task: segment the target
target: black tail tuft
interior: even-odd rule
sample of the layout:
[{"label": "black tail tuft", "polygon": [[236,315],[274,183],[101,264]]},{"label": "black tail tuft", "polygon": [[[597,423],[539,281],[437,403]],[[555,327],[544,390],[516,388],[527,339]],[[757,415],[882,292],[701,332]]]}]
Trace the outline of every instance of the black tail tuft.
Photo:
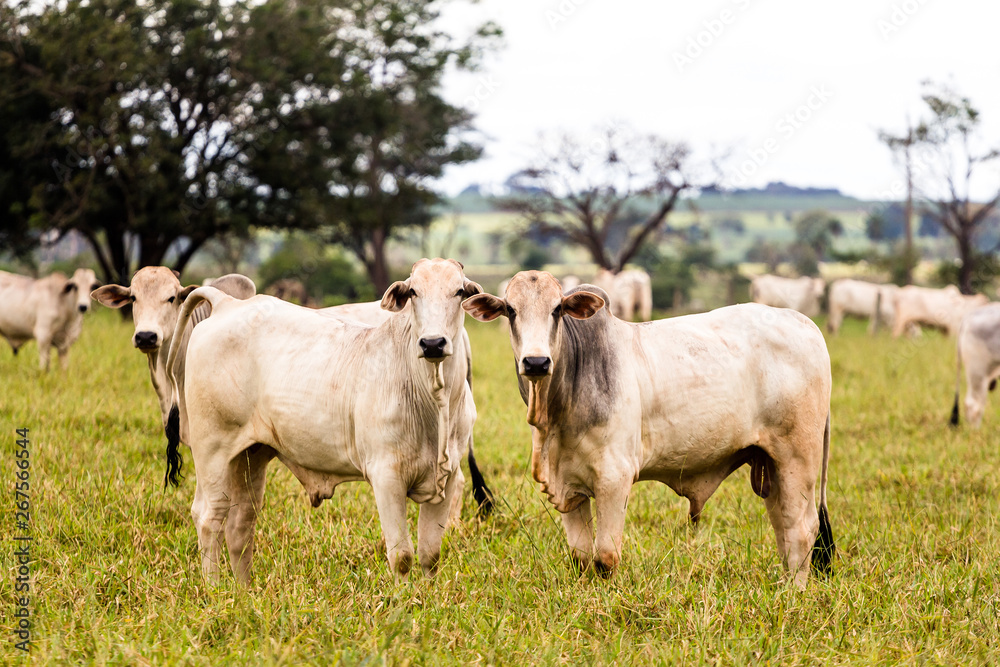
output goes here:
[{"label": "black tail tuft", "polygon": [[950,422],[951,427],[958,427],[960,418],[959,407],[959,394],[956,392],[953,408],[951,413]]},{"label": "black tail tuft", "polygon": [[471,446],[468,455],[468,460],[473,486],[473,494],[478,506],[478,515],[480,519],[486,519],[492,512],[494,508],[494,499],[492,491],[488,488],[476,462]]},{"label": "black tail tuft", "polygon": [[178,448],[179,442],[179,410],[177,405],[173,405],[169,413],[165,433],[167,440],[166,456],[167,460],[167,468],[164,480],[164,486],[172,485],[176,487],[179,483],[180,473],[182,466],[182,458]]},{"label": "black tail tuft", "polygon": [[832,562],[836,549],[827,509],[824,505],[819,508],[819,533],[813,548],[812,561],[812,566],[815,571],[821,574],[828,575],[832,573]]}]

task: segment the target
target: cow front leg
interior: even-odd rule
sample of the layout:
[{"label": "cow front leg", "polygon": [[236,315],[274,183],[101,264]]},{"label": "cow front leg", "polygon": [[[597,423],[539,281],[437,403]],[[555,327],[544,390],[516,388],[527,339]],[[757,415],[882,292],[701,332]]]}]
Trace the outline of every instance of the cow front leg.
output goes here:
[{"label": "cow front leg", "polygon": [[[413,563],[413,545],[407,528],[406,513],[407,485],[398,479],[394,473],[377,473],[371,479],[381,526],[385,542],[389,566],[398,579],[407,577]],[[445,510],[447,512],[447,504],[444,500]]]},{"label": "cow front leg", "polygon": [[596,535],[594,567],[600,576],[609,577],[619,565],[621,558],[625,520],[632,479],[631,476],[621,475],[620,477],[604,480],[595,487]]},{"label": "cow front leg", "polygon": [[274,456],[274,450],[261,444],[244,451],[231,462],[228,489],[231,505],[225,527],[225,539],[229,551],[231,567],[237,580],[245,584],[249,583],[253,556],[255,524],[263,504],[265,490],[267,465]]},{"label": "cow front leg", "polygon": [[40,333],[36,333],[36,339],[38,347],[39,359],[39,369],[43,372],[47,372],[50,364],[50,355],[52,342],[50,333],[45,332]]},{"label": "cow front leg", "polygon": [[966,418],[972,428],[979,428],[982,420],[988,395],[990,380],[986,375],[967,365],[967,388],[964,402],[966,411]]},{"label": "cow front leg", "polygon": [[582,501],[579,506],[569,512],[560,514],[570,551],[570,555],[575,566],[583,573],[590,568],[593,561],[594,546],[593,521],[591,510],[591,501],[589,497]]},{"label": "cow front leg", "polygon": [[69,347],[58,347],[57,350],[59,361],[60,367],[62,371],[66,371],[68,368],[68,357]]},{"label": "cow front leg", "polygon": [[418,542],[417,546],[420,565],[425,575],[432,576],[436,573],[439,561],[443,536],[448,524],[458,520],[455,514],[456,503],[460,513],[462,494],[464,486],[464,476],[459,466],[451,475],[446,485],[445,499],[436,504],[425,503],[420,505],[418,517]]}]

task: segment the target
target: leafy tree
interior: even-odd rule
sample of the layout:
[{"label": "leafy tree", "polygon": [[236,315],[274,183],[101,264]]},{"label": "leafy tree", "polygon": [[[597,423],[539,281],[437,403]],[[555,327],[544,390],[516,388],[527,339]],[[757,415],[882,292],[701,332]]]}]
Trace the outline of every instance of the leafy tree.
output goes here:
[{"label": "leafy tree", "polygon": [[261,286],[268,286],[280,280],[289,278],[301,281],[311,297],[321,303],[326,296],[340,297],[344,300],[370,300],[376,298],[371,286],[340,251],[325,247],[315,239],[300,235],[290,235],[282,244],[258,269]]},{"label": "leafy tree", "polygon": [[[543,138],[541,149],[533,164],[507,180],[513,194],[499,201],[501,208],[521,214],[532,227],[585,248],[597,265],[618,273],[639,251],[650,235],[661,227],[684,193],[694,187],[686,174],[690,152],[686,144],[670,142],[653,135],[644,136],[625,129],[608,128],[594,141],[568,134]],[[641,214],[638,206],[652,202],[653,211]]]},{"label": "leafy tree", "polygon": [[844,230],[841,222],[824,210],[814,210],[805,213],[795,221],[795,230],[797,243],[804,245],[811,249],[817,258],[821,259],[827,256],[832,247],[834,237],[841,235]]}]

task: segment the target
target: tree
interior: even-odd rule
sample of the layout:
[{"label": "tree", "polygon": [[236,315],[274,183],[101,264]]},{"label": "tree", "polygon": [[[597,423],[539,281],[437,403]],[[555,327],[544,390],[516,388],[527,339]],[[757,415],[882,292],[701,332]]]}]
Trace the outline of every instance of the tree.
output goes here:
[{"label": "tree", "polygon": [[832,217],[826,210],[814,210],[804,213],[795,223],[796,242],[810,248],[819,259],[826,258],[833,244],[834,237],[839,236],[843,233],[843,226],[839,219]]},{"label": "tree", "polygon": [[[903,211],[903,226],[905,239],[904,256],[908,260],[903,278],[905,286],[912,283],[912,269],[918,259],[914,252],[912,219],[913,213],[914,170],[913,157],[913,150],[920,138],[908,119],[906,133],[902,135],[893,135],[885,131],[878,131],[879,140],[892,150],[895,156],[902,158],[906,182],[906,198]],[[912,265],[908,262],[912,258]]]},{"label": "tree", "polygon": [[[452,128],[467,125],[469,114],[442,101],[436,91],[443,70],[475,63],[483,40],[454,48],[444,33],[432,31],[436,0],[271,0],[70,0],[9,11],[14,35],[28,47],[3,50],[0,111],[36,94],[51,107],[39,127],[16,141],[11,153],[46,176],[32,182],[30,227],[35,230],[79,231],[93,247],[106,280],[127,281],[135,267],[164,263],[171,254],[179,271],[209,239],[225,234],[246,234],[251,227],[347,229],[349,233],[330,235],[353,249],[373,243],[366,265],[378,283],[385,282],[384,242],[399,225],[426,224],[435,197],[424,181],[440,175],[443,165],[476,157],[479,151],[456,139]],[[484,27],[477,35],[487,39],[495,33]]]},{"label": "tree", "polygon": [[983,170],[1000,157],[1000,148],[982,148],[978,131],[981,119],[980,114],[969,99],[944,86],[928,87],[922,98],[929,108],[930,116],[919,123],[915,130],[926,166],[919,178],[922,207],[955,241],[959,257],[958,286],[966,294],[974,293],[976,271],[980,255],[976,245],[977,237],[1000,202],[1000,190],[992,177],[985,184],[995,193],[985,203],[972,202],[972,190],[981,183]]},{"label": "tree", "polygon": [[[585,248],[598,266],[617,273],[633,258],[654,231],[659,229],[684,193],[694,187],[686,174],[690,152],[686,144],[670,142],[653,135],[640,135],[629,130],[610,127],[592,141],[565,133],[555,138],[543,137],[541,150],[533,165],[513,175],[507,182],[514,193],[499,202],[503,209],[521,214],[532,227]],[[651,204],[653,210],[643,213],[639,206]]]}]

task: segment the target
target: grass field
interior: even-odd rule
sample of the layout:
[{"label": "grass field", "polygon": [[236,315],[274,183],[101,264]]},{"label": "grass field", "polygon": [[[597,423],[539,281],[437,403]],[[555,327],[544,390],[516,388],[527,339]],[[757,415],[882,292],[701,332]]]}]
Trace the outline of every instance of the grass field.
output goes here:
[{"label": "grass field", "polygon": [[[371,489],[363,483],[342,485],[333,498],[314,511],[297,481],[276,461],[271,467],[265,510],[258,525],[255,581],[249,589],[239,589],[227,568],[221,586],[205,585],[198,568],[196,538],[189,511],[195,485],[188,456],[181,489],[163,491],[163,436],[144,358],[128,344],[133,327],[105,309],[88,316],[83,336],[71,352],[71,372],[39,375],[33,343],[17,357],[0,348],[0,435],[3,441],[4,535],[15,533],[13,506],[15,427],[30,427],[32,453],[34,662],[100,664],[502,664],[715,663],[996,664],[1000,659],[1000,440],[996,402],[978,432],[947,428],[954,380],[954,344],[932,333],[910,342],[864,336],[864,323],[851,323],[830,344],[834,381],[830,511],[838,548],[834,575],[798,592],[783,585],[770,524],[742,469],[728,479],[709,503],[698,531],[687,528],[687,503],[662,485],[638,484],[631,498],[622,568],[610,581],[573,573],[559,521],[528,476],[529,434],[513,374],[510,349],[498,326],[468,322],[474,349],[477,457],[499,501],[499,513],[483,524],[475,520],[469,487],[464,524],[446,534],[440,573],[433,581],[416,575],[397,585],[386,566]],[[4,539],[0,590],[3,663],[20,660],[13,646],[15,547]]]}]

